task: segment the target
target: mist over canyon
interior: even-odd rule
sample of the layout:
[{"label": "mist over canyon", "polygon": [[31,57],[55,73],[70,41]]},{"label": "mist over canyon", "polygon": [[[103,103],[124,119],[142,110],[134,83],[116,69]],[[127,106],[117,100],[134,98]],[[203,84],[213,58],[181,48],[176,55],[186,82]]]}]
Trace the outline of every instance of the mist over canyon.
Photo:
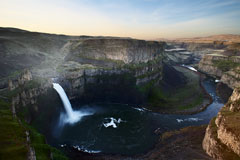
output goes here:
[{"label": "mist over canyon", "polygon": [[128,159],[142,160],[155,159],[239,159],[240,155],[239,124],[239,107],[240,47],[240,35],[220,35],[198,38],[148,41],[121,37],[87,36],[76,36],[60,35],[34,32],[13,28],[0,28],[0,122],[1,133],[0,138],[1,149],[0,150],[0,159],[71,159],[92,160],[109,159],[113,160]]}]

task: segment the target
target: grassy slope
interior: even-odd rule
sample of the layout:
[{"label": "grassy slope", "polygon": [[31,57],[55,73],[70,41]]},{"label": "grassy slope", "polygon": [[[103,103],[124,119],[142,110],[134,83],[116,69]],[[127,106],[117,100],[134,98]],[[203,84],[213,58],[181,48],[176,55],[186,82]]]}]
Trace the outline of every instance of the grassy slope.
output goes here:
[{"label": "grassy slope", "polygon": [[[9,160],[15,159],[17,160],[26,159],[28,150],[26,143],[26,136],[25,131],[28,130],[30,134],[31,146],[34,147],[37,159],[38,160],[50,160],[52,155],[54,160],[67,160],[63,153],[45,143],[45,137],[38,132],[31,126],[24,122],[24,115],[28,112],[26,107],[22,113],[18,113],[22,122],[22,125],[18,122],[17,118],[13,118],[12,113],[10,108],[11,104],[0,98],[0,130],[1,128],[0,137],[0,159]],[[11,97],[16,95],[16,94],[20,93],[23,88],[27,89],[34,88],[38,82],[36,82],[33,80],[21,87],[12,91],[5,90],[0,93],[4,97],[8,97],[9,100]]]},{"label": "grassy slope", "polygon": [[148,93],[148,100],[150,104],[150,109],[155,110],[177,111],[181,111],[187,109],[189,109],[201,104],[203,101],[203,95],[202,90],[199,84],[199,76],[196,74],[192,72],[180,67],[176,67],[176,69],[184,74],[187,78],[187,82],[184,86],[173,89],[175,90],[163,91],[164,90],[161,85],[153,85],[154,82],[150,82],[138,88],[142,92]]},{"label": "grassy slope", "polygon": [[15,160],[19,160],[26,159],[27,155],[26,137],[25,130],[18,122],[17,119],[12,117],[12,114],[10,108],[10,104],[1,100],[0,101],[0,126],[1,130],[0,135],[0,159],[6,160],[10,160],[14,159]]},{"label": "grassy slope", "polygon": [[51,153],[54,160],[66,160],[68,159],[65,155],[55,148],[50,146],[51,145],[46,144],[45,137],[32,127],[25,123],[24,124],[24,125],[30,132],[31,146],[34,147],[37,159],[38,160],[50,160],[51,155]]},{"label": "grassy slope", "polygon": [[220,69],[225,72],[230,70],[231,69],[235,68],[239,66],[240,66],[240,64],[231,60],[216,60],[218,61],[213,61],[214,65],[215,66],[219,68]]}]

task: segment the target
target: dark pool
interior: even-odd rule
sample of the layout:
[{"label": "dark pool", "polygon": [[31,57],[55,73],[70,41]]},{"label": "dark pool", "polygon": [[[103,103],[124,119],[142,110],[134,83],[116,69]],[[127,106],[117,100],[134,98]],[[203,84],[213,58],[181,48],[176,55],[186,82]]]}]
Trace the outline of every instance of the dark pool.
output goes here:
[{"label": "dark pool", "polygon": [[145,152],[153,147],[158,137],[154,132],[157,128],[159,132],[162,132],[178,129],[188,126],[194,126],[208,123],[212,117],[216,116],[220,108],[224,105],[221,100],[216,94],[215,81],[208,79],[202,82],[204,87],[213,99],[213,103],[203,112],[192,115],[171,115],[155,113],[143,108],[133,107],[128,105],[114,104],[98,104],[86,106],[82,106],[76,103],[72,104],[73,108],[77,108],[81,111],[91,112],[91,114],[83,117],[79,122],[72,124],[65,124],[59,125],[59,122],[56,122],[54,127],[52,127],[52,134],[46,135],[49,143],[57,147],[72,147],[79,150],[87,152],[96,153],[124,154],[129,155]]}]

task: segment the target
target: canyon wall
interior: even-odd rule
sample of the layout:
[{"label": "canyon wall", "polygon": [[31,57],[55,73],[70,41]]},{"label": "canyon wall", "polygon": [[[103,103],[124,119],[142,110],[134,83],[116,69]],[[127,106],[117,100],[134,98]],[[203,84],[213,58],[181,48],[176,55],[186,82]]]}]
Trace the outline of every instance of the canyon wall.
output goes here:
[{"label": "canyon wall", "polygon": [[68,48],[70,54],[68,55],[67,59],[74,59],[75,62],[78,59],[84,59],[105,60],[113,60],[122,62],[126,64],[127,63],[136,63],[145,62],[145,63],[151,60],[154,60],[163,50],[163,42],[150,41],[138,40],[134,39],[114,38],[86,38],[88,39],[78,40],[73,40],[69,42],[68,43],[66,48]]},{"label": "canyon wall", "polygon": [[204,55],[199,64],[198,67],[199,70],[209,75],[218,79],[223,83],[228,85],[229,87],[233,89],[239,87],[240,85],[240,57],[238,56],[227,56],[219,54],[207,54],[205,55]]},{"label": "canyon wall", "polygon": [[226,159],[240,159],[240,125],[239,127],[240,119],[240,102],[240,89],[236,88],[234,91],[227,104],[221,109],[216,118],[212,119],[210,123],[207,128],[205,136],[202,144],[203,148],[206,152],[209,155],[215,159],[225,160]]},{"label": "canyon wall", "polygon": [[[52,96],[52,82],[57,82],[61,84],[66,91],[70,99],[78,98],[85,102],[105,101],[110,102],[117,102],[138,104],[143,103],[148,93],[142,90],[141,86],[148,83],[153,86],[161,81],[163,76],[162,74],[165,43],[163,42],[138,40],[129,38],[107,37],[71,36],[40,33],[8,28],[0,28],[0,55],[1,53],[0,66],[4,69],[0,71],[0,89],[3,90],[0,94],[7,97],[11,97],[13,106],[14,113],[20,108],[27,108],[34,112],[39,113],[43,107],[38,105],[38,102],[45,103],[38,98],[49,92]],[[54,98],[58,95],[54,93]]]},{"label": "canyon wall", "polygon": [[[240,51],[239,47],[240,45],[240,41],[239,35],[219,35],[217,36],[201,37],[189,39],[180,39],[176,41],[180,47],[186,48],[188,50],[193,52],[194,57],[201,59],[198,65],[198,70],[218,80],[216,90],[218,95],[222,97],[227,102],[223,108],[221,109],[216,118],[213,118],[207,127],[204,139],[201,145],[208,155],[215,159],[225,160],[226,159],[240,159],[240,136],[239,127],[240,111],[239,107],[240,97],[240,89],[239,91],[240,83]],[[234,90],[231,96],[229,94]]]},{"label": "canyon wall", "polygon": [[83,40],[73,40],[68,42],[63,49],[67,56],[62,64],[58,66],[59,82],[63,84],[70,97],[75,98],[81,96],[82,93],[86,93],[86,90],[94,84],[97,90],[102,83],[109,86],[113,85],[112,89],[117,88],[116,84],[122,85],[126,84],[125,88],[129,87],[130,88],[154,80],[158,83],[162,78],[163,54],[165,44],[157,42],[129,39],[111,38],[90,38]]}]

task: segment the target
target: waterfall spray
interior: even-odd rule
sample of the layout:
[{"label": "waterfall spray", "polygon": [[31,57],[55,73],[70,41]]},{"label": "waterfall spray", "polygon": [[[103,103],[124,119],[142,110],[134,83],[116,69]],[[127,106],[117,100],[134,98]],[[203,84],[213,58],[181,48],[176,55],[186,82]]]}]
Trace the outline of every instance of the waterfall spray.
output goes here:
[{"label": "waterfall spray", "polygon": [[56,90],[59,95],[61,99],[63,104],[66,111],[66,116],[62,116],[64,117],[63,120],[64,123],[70,123],[72,124],[78,122],[82,117],[87,115],[91,115],[93,113],[85,112],[77,111],[73,111],[71,104],[63,88],[57,83],[53,83],[53,88]]}]

